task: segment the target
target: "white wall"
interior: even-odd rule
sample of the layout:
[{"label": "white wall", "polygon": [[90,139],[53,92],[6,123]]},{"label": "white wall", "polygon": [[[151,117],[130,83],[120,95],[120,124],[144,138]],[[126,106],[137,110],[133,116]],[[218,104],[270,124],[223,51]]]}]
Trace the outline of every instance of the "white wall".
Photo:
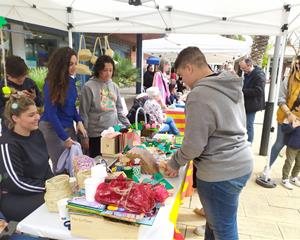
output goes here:
[{"label": "white wall", "polygon": [[25,35],[23,34],[18,33],[14,33],[14,31],[19,32],[24,32],[23,27],[24,26],[11,23],[10,25],[11,27],[12,33],[12,49],[13,55],[19,56],[25,60],[26,59],[25,52]]}]

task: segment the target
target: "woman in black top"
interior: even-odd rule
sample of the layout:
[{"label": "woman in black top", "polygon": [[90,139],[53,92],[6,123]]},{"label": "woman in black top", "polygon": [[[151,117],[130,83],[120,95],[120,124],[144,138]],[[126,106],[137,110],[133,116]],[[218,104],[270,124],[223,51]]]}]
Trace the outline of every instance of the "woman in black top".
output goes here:
[{"label": "woman in black top", "polygon": [[4,114],[7,121],[7,125],[10,130],[5,132],[0,139],[0,172],[2,181],[0,182],[1,194],[0,209],[8,221],[20,221],[41,205],[44,201],[45,181],[49,178],[53,176],[48,161],[48,155],[45,141],[42,134],[38,129],[38,122],[40,118],[33,100],[23,95],[11,96],[6,104]]}]

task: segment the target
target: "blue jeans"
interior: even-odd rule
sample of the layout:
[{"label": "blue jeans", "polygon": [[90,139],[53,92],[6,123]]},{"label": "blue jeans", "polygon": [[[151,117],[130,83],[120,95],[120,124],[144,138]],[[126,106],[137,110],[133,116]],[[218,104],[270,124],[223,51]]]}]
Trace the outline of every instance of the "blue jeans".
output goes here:
[{"label": "blue jeans", "polygon": [[239,197],[241,191],[250,177],[251,173],[244,176],[230,180],[218,182],[207,182],[197,179],[197,188],[198,192],[206,217],[206,221],[205,240],[238,240],[237,217],[237,213]]},{"label": "blue jeans", "polygon": [[282,148],[285,146],[284,139],[285,134],[282,132],[281,125],[283,125],[278,123],[277,131],[277,135],[276,140],[272,147],[270,155],[270,164],[269,166],[271,167],[277,158],[278,155]]},{"label": "blue jeans", "polygon": [[255,116],[256,112],[250,112],[252,113],[247,113],[246,116],[247,124],[247,128],[248,140],[251,144],[253,142],[254,134],[254,124]]},{"label": "blue jeans", "polygon": [[179,135],[180,132],[179,131],[176,126],[173,118],[171,117],[167,117],[166,122],[165,120],[163,128],[158,132],[161,133],[166,133],[166,132],[170,134]]}]

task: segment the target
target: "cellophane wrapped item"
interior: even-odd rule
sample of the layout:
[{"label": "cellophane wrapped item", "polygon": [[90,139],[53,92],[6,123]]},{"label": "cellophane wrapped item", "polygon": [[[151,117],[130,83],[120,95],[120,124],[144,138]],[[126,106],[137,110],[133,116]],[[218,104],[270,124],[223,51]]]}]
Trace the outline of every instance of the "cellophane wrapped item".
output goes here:
[{"label": "cellophane wrapped item", "polygon": [[112,180],[108,183],[105,182],[100,184],[97,189],[95,196],[95,200],[101,204],[110,205],[114,205],[125,209],[132,212],[141,214],[142,213],[146,214],[151,212],[151,210],[155,207],[156,203],[163,203],[168,196],[167,190],[161,184],[161,187],[154,186],[150,184],[139,184],[120,175],[120,176]]}]

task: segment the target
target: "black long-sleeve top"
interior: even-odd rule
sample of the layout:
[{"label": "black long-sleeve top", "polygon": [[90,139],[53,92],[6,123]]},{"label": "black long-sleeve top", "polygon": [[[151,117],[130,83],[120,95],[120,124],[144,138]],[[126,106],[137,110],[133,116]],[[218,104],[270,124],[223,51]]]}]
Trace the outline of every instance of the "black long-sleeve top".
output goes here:
[{"label": "black long-sleeve top", "polygon": [[46,144],[43,136],[40,130],[34,130],[29,137],[19,135],[12,131],[6,131],[0,139],[0,172],[2,180],[0,184],[2,192],[7,192],[7,194],[15,194],[24,195],[45,191],[45,181],[53,176],[49,165]]},{"label": "black long-sleeve top", "polygon": [[[41,107],[43,104],[43,100],[42,95],[38,88],[36,84],[32,79],[28,78],[26,78],[21,86],[11,81],[7,80],[7,84],[10,88],[14,88],[15,90],[20,91],[26,90],[30,91],[34,90],[36,93],[36,97],[34,100],[37,107]],[[2,91],[2,87],[4,86],[4,82],[2,79],[0,82],[0,113],[2,117],[2,115],[4,110],[5,104],[8,99],[9,98],[5,98]]]}]

